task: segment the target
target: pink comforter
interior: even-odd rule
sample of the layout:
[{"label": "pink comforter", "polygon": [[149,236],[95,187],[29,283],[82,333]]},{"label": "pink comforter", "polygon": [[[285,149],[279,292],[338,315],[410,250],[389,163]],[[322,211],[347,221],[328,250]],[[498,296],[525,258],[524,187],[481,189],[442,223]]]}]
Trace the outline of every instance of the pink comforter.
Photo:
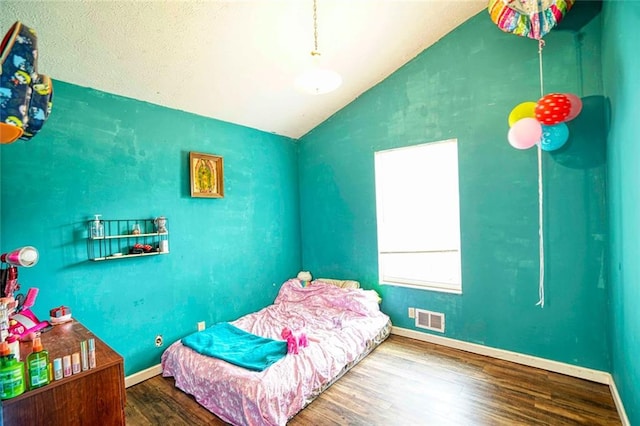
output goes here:
[{"label": "pink comforter", "polygon": [[177,387],[194,396],[199,403],[226,421],[236,425],[283,425],[317,396],[317,391],[340,374],[346,365],[357,360],[362,353],[370,349],[370,344],[388,324],[389,318],[379,310],[376,292],[359,289],[342,289],[332,285],[316,281],[312,285],[302,288],[297,278],[284,283],[273,305],[232,322],[237,327],[260,336],[278,339],[284,326],[295,331],[304,331],[310,338],[309,347],[300,348],[299,354],[290,354],[262,372],[250,371],[218,359],[201,355],[177,342],[171,345],[162,355],[163,376],[173,376]]}]

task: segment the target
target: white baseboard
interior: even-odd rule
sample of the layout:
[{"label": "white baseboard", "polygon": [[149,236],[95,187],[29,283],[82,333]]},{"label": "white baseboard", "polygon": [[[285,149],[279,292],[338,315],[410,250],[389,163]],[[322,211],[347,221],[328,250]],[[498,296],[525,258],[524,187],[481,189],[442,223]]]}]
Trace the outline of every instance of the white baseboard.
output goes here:
[{"label": "white baseboard", "polygon": [[596,382],[609,385],[611,381],[611,377],[608,372],[600,371],[577,366],[519,353],[485,346],[421,332],[397,327],[393,327],[391,333],[461,350],[521,364]]},{"label": "white baseboard", "polygon": [[161,364],[158,364],[141,371],[125,377],[125,387],[127,388],[131,386],[135,385],[162,373],[162,369]]},{"label": "white baseboard", "polygon": [[623,426],[631,426],[630,422],[625,410],[621,399],[616,386],[613,376],[610,375],[610,382],[609,384],[615,404]]}]

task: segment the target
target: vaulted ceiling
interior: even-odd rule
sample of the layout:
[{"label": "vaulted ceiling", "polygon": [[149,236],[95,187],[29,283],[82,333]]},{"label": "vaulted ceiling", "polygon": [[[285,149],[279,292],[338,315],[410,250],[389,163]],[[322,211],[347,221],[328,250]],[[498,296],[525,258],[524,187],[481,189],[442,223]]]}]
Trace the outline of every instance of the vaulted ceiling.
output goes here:
[{"label": "vaulted ceiling", "polygon": [[0,0],[0,31],[5,32],[17,20],[37,31],[39,53],[38,72],[59,80],[295,138],[299,138],[413,58],[469,18],[487,7],[487,0],[317,0],[318,43],[323,65],[336,71],[343,77],[343,85],[334,92],[317,96],[300,93],[294,86],[295,78],[309,66],[314,45],[313,0],[215,0],[95,1]]}]

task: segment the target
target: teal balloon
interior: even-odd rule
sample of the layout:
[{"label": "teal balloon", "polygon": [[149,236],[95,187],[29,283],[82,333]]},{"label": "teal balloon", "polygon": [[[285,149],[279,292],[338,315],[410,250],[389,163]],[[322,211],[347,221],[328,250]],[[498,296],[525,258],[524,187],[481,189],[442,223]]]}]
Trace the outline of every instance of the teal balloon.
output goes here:
[{"label": "teal balloon", "polygon": [[545,151],[552,151],[556,150],[560,148],[567,142],[569,135],[569,131],[567,125],[564,123],[560,123],[550,126],[542,125],[542,134],[540,142],[540,148]]}]

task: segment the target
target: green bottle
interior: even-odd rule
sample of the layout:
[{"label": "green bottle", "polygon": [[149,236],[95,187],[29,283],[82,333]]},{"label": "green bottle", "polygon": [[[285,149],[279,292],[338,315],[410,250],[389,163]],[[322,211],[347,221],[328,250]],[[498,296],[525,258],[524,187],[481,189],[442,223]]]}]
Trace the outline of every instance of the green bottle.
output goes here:
[{"label": "green bottle", "polygon": [[27,356],[27,367],[29,375],[29,389],[34,389],[49,384],[49,361],[48,352],[42,348],[40,337],[36,337],[33,342],[33,351]]},{"label": "green bottle", "polygon": [[6,342],[2,342],[0,346],[0,399],[4,400],[15,397],[25,392],[24,367],[24,363],[17,361],[12,353],[10,354],[8,346]]}]

